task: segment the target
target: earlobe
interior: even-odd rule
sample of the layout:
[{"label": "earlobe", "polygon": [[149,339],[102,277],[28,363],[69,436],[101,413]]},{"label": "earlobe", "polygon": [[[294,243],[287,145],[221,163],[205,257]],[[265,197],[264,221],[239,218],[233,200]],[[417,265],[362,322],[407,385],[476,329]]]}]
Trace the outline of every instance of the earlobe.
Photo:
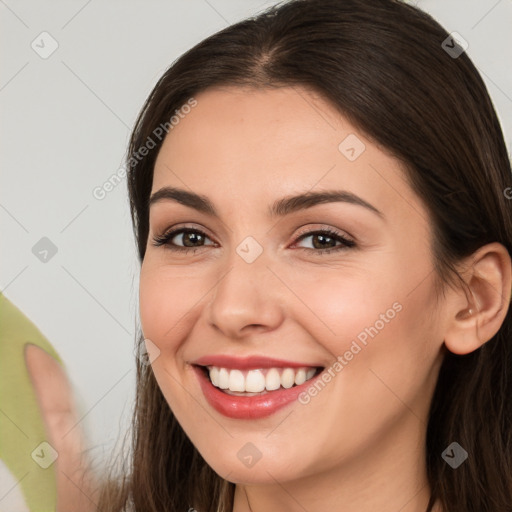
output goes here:
[{"label": "earlobe", "polygon": [[468,260],[468,269],[463,277],[469,289],[469,295],[461,289],[452,302],[452,312],[444,339],[446,347],[453,353],[461,355],[473,352],[490,340],[500,329],[510,307],[512,280],[512,267],[510,255],[503,245],[496,242],[484,246],[477,250]]},{"label": "earlobe", "polygon": [[446,346],[450,352],[460,355],[468,354],[478,349],[488,340],[484,339],[479,331],[479,313],[475,312],[473,308],[466,308],[457,313],[445,335],[444,341]]}]

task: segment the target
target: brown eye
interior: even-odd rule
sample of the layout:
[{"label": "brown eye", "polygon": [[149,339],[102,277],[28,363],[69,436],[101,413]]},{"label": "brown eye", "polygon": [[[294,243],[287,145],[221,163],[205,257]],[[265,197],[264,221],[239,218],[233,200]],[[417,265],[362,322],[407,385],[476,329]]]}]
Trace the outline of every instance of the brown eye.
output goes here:
[{"label": "brown eye", "polygon": [[[328,253],[335,251],[343,250],[355,246],[355,242],[347,238],[340,233],[330,230],[319,230],[307,232],[301,235],[300,236],[297,241],[301,241],[307,238],[312,238],[313,248],[304,247],[302,248],[308,251],[312,251],[318,253]],[[339,241],[339,245],[335,245],[338,243]]]},{"label": "brown eye", "polygon": [[[153,242],[153,246],[165,246],[172,250],[181,251],[186,251],[190,249],[195,249],[203,247],[205,240],[210,238],[205,233],[197,229],[185,228],[173,230],[158,237],[154,237]],[[173,238],[179,240],[181,236],[181,245],[173,242]],[[205,244],[209,246],[213,244]]]}]

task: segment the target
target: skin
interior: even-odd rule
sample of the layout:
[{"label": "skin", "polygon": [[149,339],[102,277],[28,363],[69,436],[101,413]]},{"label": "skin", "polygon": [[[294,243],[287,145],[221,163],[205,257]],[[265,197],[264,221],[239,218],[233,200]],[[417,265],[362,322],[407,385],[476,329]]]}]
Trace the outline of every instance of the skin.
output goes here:
[{"label": "skin", "polygon": [[[219,212],[219,219],[166,199],[151,205],[149,238],[140,276],[140,309],[142,332],[160,351],[151,367],[171,410],[208,464],[221,476],[236,484],[234,512],[274,510],[305,511],[342,510],[346,512],[424,512],[429,496],[424,447],[428,412],[444,350],[469,353],[496,334],[505,316],[511,287],[510,256],[501,244],[486,245],[460,266],[473,294],[468,297],[462,289],[448,288],[444,296],[435,301],[431,224],[427,210],[409,186],[399,162],[362,133],[317,94],[302,87],[252,91],[231,87],[210,89],[196,96],[198,104],[167,136],[156,160],[152,193],[165,186],[179,187],[208,197]],[[204,354],[261,355],[328,367],[349,349],[358,334],[374,324],[396,302],[403,307],[307,405],[294,402],[269,417],[256,420],[229,419],[215,411],[206,401],[190,363]],[[265,210],[277,199],[302,192],[341,189],[357,195],[381,211],[383,218],[362,206],[342,202],[326,203],[279,218],[269,218]],[[195,252],[181,253],[164,246],[155,247],[151,240],[174,227],[185,227],[203,230],[208,237],[202,242],[177,234],[173,244],[199,247]],[[316,236],[302,234],[330,227],[356,242],[356,246],[324,254]],[[263,247],[263,253],[250,265],[236,253],[236,247],[249,235]],[[337,146],[350,134],[355,134],[367,147],[357,159],[350,162]],[[253,443],[263,456],[250,468],[241,463],[236,454],[247,443]],[[330,238],[327,247],[341,246]]]},{"label": "skin", "polygon": [[58,456],[53,465],[53,469],[56,473],[57,498],[56,511],[61,512],[72,510],[76,512],[92,512],[96,509],[95,504],[97,500],[98,482],[94,473],[88,469],[89,461],[85,453],[86,441],[85,435],[81,427],[71,384],[63,368],[52,357],[39,347],[28,343],[25,349],[26,366],[35,392],[38,405],[45,424],[48,442],[57,451]]}]

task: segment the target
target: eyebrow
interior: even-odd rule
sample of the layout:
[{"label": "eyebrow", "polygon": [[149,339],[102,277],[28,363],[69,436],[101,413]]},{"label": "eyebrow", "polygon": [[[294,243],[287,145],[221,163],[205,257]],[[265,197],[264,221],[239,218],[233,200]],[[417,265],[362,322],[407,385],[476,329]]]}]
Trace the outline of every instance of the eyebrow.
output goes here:
[{"label": "eyebrow", "polygon": [[[348,191],[340,190],[328,190],[330,191],[308,192],[292,196],[287,196],[277,200],[270,206],[267,212],[270,218],[283,216],[321,204],[337,202],[342,202],[360,206],[365,208],[384,219],[384,215],[375,207],[360,197]],[[171,187],[163,187],[151,195],[149,203],[150,208],[153,204],[166,200],[174,201],[208,215],[219,218],[219,215],[213,203],[206,196],[194,193],[183,189]]]}]

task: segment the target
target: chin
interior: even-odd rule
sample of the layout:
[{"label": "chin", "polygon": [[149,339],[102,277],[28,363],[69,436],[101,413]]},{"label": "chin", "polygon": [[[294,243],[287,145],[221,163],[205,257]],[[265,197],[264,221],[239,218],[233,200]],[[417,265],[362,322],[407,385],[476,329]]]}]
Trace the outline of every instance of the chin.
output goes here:
[{"label": "chin", "polygon": [[296,452],[288,459],[285,454],[280,455],[275,453],[271,455],[260,452],[259,458],[254,446],[249,442],[241,442],[241,448],[232,451],[224,450],[220,453],[209,453],[203,457],[209,466],[221,477],[233,483],[240,484],[275,484],[276,480],[282,482],[296,479],[305,476],[306,468],[299,466]]}]

